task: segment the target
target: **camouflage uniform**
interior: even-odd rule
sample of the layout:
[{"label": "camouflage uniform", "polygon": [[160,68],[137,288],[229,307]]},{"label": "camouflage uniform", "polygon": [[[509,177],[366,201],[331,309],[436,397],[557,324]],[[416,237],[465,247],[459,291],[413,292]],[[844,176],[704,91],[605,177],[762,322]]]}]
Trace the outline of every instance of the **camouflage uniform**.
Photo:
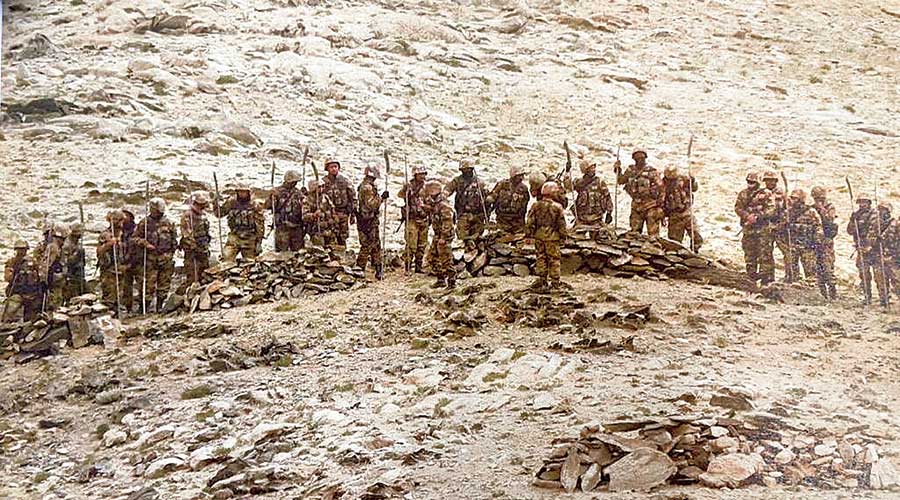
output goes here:
[{"label": "camouflage uniform", "polygon": [[243,259],[253,259],[257,257],[265,232],[265,224],[263,212],[260,206],[251,199],[241,200],[237,196],[225,202],[219,209],[219,214],[224,214],[227,219],[229,230],[229,234],[223,250],[223,260],[227,262],[233,262],[239,254]]},{"label": "camouflage uniform", "polygon": [[822,222],[823,230],[823,240],[820,249],[822,256],[822,264],[823,268],[821,272],[828,288],[828,298],[835,299],[837,295],[836,290],[834,274],[835,257],[834,240],[838,233],[838,226],[836,222],[836,211],[834,205],[826,200],[824,188],[813,188],[814,207],[818,214]]},{"label": "camouflage uniform", "polygon": [[888,272],[892,277],[893,291],[896,296],[900,298],[900,218],[895,218],[888,227],[884,229],[884,253],[885,263]]},{"label": "camouflage uniform", "polygon": [[63,250],[65,269],[65,283],[64,297],[67,301],[72,298],[89,292],[86,281],[85,272],[86,255],[82,240],[82,230],[79,226],[72,229],[63,246]]},{"label": "camouflage uniform", "polygon": [[[120,211],[114,211],[106,217],[110,223],[110,227],[99,235],[97,250],[96,248],[101,284],[101,301],[111,309],[118,313],[130,311],[130,303],[126,303],[126,298],[131,301],[133,297],[126,297],[123,280],[126,273],[125,268],[128,244],[125,240],[122,225],[125,215]],[[118,307],[122,307],[122,311],[117,311]]]},{"label": "camouflage uniform", "polygon": [[312,181],[305,202],[306,210],[303,217],[306,224],[306,230],[312,244],[328,249],[336,249],[338,245],[336,237],[337,219],[330,198],[321,191]]},{"label": "camouflage uniform", "polygon": [[[692,250],[696,252],[702,245],[703,239],[699,232],[696,218],[692,218],[692,212],[691,207],[693,199],[692,193],[698,191],[698,185],[695,178],[678,174],[672,169],[672,175],[664,176],[664,192],[663,209],[668,225],[667,233],[668,239],[679,242],[683,241],[686,234],[693,230],[691,238]],[[671,170],[667,169],[667,173]]]},{"label": "camouflage uniform", "polygon": [[123,252],[124,256],[118,254],[120,270],[122,274],[120,278],[120,292],[122,300],[121,305],[125,311],[134,311],[134,305],[135,285],[138,281],[138,276],[140,272],[140,258],[141,254],[135,250],[132,240],[136,226],[133,214],[127,210],[122,211],[127,215],[122,227],[122,239],[124,247]]},{"label": "camouflage uniform", "polygon": [[560,277],[560,243],[567,235],[564,211],[560,205],[548,197],[534,203],[528,213],[526,227],[526,237],[534,239],[536,255],[536,272],[541,285],[549,279],[551,284],[558,284]]},{"label": "camouflage uniform", "polygon": [[[143,290],[144,284],[144,275],[143,256],[146,251],[146,288],[148,295],[146,302],[146,311],[154,310],[158,312],[162,309],[169,292],[174,271],[174,253],[177,248],[177,231],[174,223],[162,214],[157,218],[152,214],[139,223],[135,231],[135,236],[133,240],[142,260],[138,276],[138,303],[140,308],[144,306]],[[145,245],[153,245],[152,249],[145,249]],[[155,309],[152,305],[154,296],[156,301]],[[146,241],[144,238],[146,230]]]},{"label": "camouflage uniform", "polygon": [[853,239],[856,250],[856,263],[860,278],[860,283],[864,296],[864,303],[869,304],[872,298],[872,269],[879,264],[877,254],[873,251],[875,212],[870,206],[861,206],[858,210],[852,213],[849,219],[846,231]]},{"label": "camouflage uniform", "polygon": [[613,202],[608,188],[604,181],[591,171],[575,182],[573,187],[577,195],[575,201],[575,213],[577,217],[576,223],[584,225],[598,225],[612,222]]},{"label": "camouflage uniform", "polygon": [[884,232],[892,225],[891,208],[888,203],[880,203],[872,217],[870,225],[872,247],[869,257],[870,267],[878,292],[881,305],[885,306],[889,305],[889,296],[892,283],[895,277],[891,272],[892,268],[889,264],[889,259],[886,254],[887,248],[885,244]]},{"label": "camouflage uniform", "polygon": [[204,272],[209,266],[211,234],[209,221],[203,210],[207,200],[204,193],[194,193],[191,198],[191,202],[187,210],[182,213],[180,220],[180,229],[181,239],[178,246],[184,253],[184,262],[185,286],[194,283],[205,283]]},{"label": "camouflage uniform", "polygon": [[[617,184],[624,184],[625,190],[632,198],[629,222],[631,231],[640,233],[646,224],[648,236],[659,236],[660,224],[663,218],[663,211],[662,207],[664,192],[661,175],[656,169],[645,164],[641,166],[637,163],[627,168],[625,172],[617,175]],[[641,152],[646,159],[646,153],[637,150],[632,156],[636,160]]]},{"label": "camouflage uniform", "polygon": [[789,243],[789,236],[793,236],[787,231],[787,209],[788,203],[786,193],[778,186],[766,189],[772,193],[771,195],[775,209],[775,214],[772,220],[774,240],[774,245],[782,255],[784,262],[785,274],[784,283],[790,283],[799,279],[799,275],[795,273],[795,269],[789,264],[793,259],[791,255],[791,243]]},{"label": "camouflage uniform", "polygon": [[321,188],[323,195],[329,199],[333,207],[333,228],[334,244],[345,249],[349,235],[349,226],[356,217],[357,211],[357,196],[348,179],[339,174],[334,176],[328,175],[323,179]]},{"label": "camouflage uniform", "polygon": [[[12,256],[5,264],[4,275],[7,285],[5,291],[6,296],[3,307],[2,322],[32,321],[40,311],[42,288],[37,269],[34,262],[25,252]],[[26,250],[27,245],[22,244]]]},{"label": "camouflage uniform", "polygon": [[433,273],[438,277],[435,286],[445,285],[449,287],[455,286],[456,273],[454,268],[451,247],[454,236],[454,225],[455,215],[454,210],[442,192],[440,184],[432,180],[423,189],[430,215],[430,221],[434,236],[430,260]]},{"label": "camouflage uniform", "polygon": [[417,272],[422,272],[422,263],[428,243],[428,215],[422,199],[421,191],[425,184],[424,177],[417,179],[414,175],[414,179],[408,187],[405,183],[397,196],[405,201],[405,207],[403,213],[405,219],[405,239],[406,247],[405,251],[406,269],[409,270],[413,269]]},{"label": "camouflage uniform", "polygon": [[825,266],[823,249],[824,233],[822,223],[817,211],[813,207],[806,205],[805,200],[792,193],[792,204],[786,215],[792,237],[789,254],[791,259],[788,263],[795,279],[799,279],[801,263],[807,281],[814,275],[820,291],[825,298],[829,298],[829,289],[824,272]]},{"label": "camouflage uniform", "polygon": [[473,173],[464,172],[472,168],[471,163],[463,161],[461,168],[464,173],[451,180],[444,189],[447,199],[455,194],[454,203],[454,209],[457,215],[457,235],[463,242],[467,251],[475,250],[485,228],[486,204],[486,196],[481,182]]},{"label": "camouflage uniform", "polygon": [[769,191],[759,187],[758,183],[740,192],[735,203],[735,212],[740,218],[742,229],[742,249],[744,253],[746,272],[750,279],[767,284],[774,281],[774,259],[772,251],[772,244],[773,238],[770,219],[774,216],[775,210]]},{"label": "camouflage uniform", "polygon": [[295,251],[304,248],[306,232],[303,220],[304,205],[303,192],[292,185],[283,185],[275,188],[272,194],[266,201],[264,208],[270,211],[274,203],[275,250],[279,252],[288,251]]},{"label": "camouflage uniform", "polygon": [[530,196],[528,187],[523,181],[524,174],[514,171],[515,175],[510,178],[498,182],[487,198],[487,206],[492,208],[496,213],[497,228],[502,232],[510,234],[525,233],[525,222]]},{"label": "camouflage uniform", "polygon": [[372,171],[367,167],[366,175],[358,188],[358,214],[357,225],[360,248],[356,262],[357,266],[364,269],[369,261],[376,270],[376,276],[380,279],[383,273],[382,265],[383,260],[380,236],[380,211],[383,199],[379,194],[375,185],[375,176],[367,175]]},{"label": "camouflage uniform", "polygon": [[63,248],[67,234],[61,225],[57,225],[47,234],[46,239],[37,246],[34,251],[34,262],[37,267],[39,279],[43,288],[42,311],[53,311],[64,304],[66,279],[65,274],[65,257]]}]

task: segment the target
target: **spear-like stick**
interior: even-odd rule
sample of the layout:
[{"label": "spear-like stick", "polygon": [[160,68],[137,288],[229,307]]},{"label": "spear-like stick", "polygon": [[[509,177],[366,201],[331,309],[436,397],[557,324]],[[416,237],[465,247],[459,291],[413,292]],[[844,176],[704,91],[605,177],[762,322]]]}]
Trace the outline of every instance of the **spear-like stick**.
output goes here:
[{"label": "spear-like stick", "polygon": [[118,245],[115,224],[111,224],[113,238],[114,242],[112,247],[114,268],[116,301],[116,318],[120,317],[120,293],[119,274],[118,257],[116,248]]},{"label": "spear-like stick", "polygon": [[[404,221],[407,226],[407,232],[409,228],[409,192],[411,187],[409,181],[408,166],[408,156],[404,155],[404,209]],[[409,274],[412,261],[412,256],[408,255],[409,247],[407,243],[407,254],[405,260],[405,270],[407,274]],[[405,237],[403,241],[407,241]]]},{"label": "spear-like stick", "polygon": [[[387,230],[388,200],[382,200],[383,204],[383,219],[381,241],[381,250],[382,260],[381,264],[383,270],[385,259]],[[388,181],[390,170],[390,160],[388,150],[384,150],[385,169],[384,190],[388,191]]]},{"label": "spear-like stick", "polygon": [[142,314],[146,315],[146,304],[147,300],[146,296],[147,290],[147,254],[149,215],[149,179],[147,179],[145,183],[145,207],[146,209],[144,223],[143,267],[142,282],[142,305]]},{"label": "spear-like stick", "polygon": [[277,225],[276,218],[275,195],[274,187],[275,177],[276,162],[272,158],[271,163],[270,186],[270,198],[272,209],[272,230],[276,233],[274,237],[277,241]]},{"label": "spear-like stick", "polygon": [[[618,172],[615,172],[614,187],[615,191],[614,196],[614,230],[617,235],[618,223],[618,193],[619,191]],[[621,169],[620,159],[621,141],[620,141],[617,147],[616,156],[616,162],[619,163]]]},{"label": "spear-like stick", "polygon": [[879,255],[881,273],[882,289],[885,294],[885,298],[883,305],[886,309],[889,308],[890,302],[890,293],[889,284],[887,279],[886,268],[884,258],[884,252],[882,236],[881,221],[881,216],[878,209],[878,184],[876,179],[874,190],[875,217],[876,221],[876,229],[878,237],[876,241]]},{"label": "spear-like stick", "polygon": [[220,258],[224,253],[224,246],[222,234],[221,216],[220,212],[219,201],[220,196],[219,191],[217,177],[215,172],[213,172],[214,185],[215,193],[215,204],[214,204],[216,219],[217,217],[218,232],[220,251]]},{"label": "spear-like stick", "polygon": [[[82,251],[81,256],[81,268],[82,276],[80,277],[79,284],[80,294],[85,294],[86,292],[85,285],[86,287],[86,277],[83,275],[86,271],[86,255],[84,251]],[[83,204],[79,201],[77,203],[79,211],[79,217],[83,230],[85,226],[85,217],[84,213]],[[82,248],[84,243],[82,242]]]},{"label": "spear-like stick", "polygon": [[691,249],[693,252],[697,252],[695,239],[694,202],[693,186],[694,184],[691,167],[691,157],[694,135],[691,133],[687,153],[687,167],[689,180],[689,184],[688,188],[690,197],[690,227]]},{"label": "spear-like stick", "polygon": [[[789,185],[784,171],[781,171],[781,175],[784,185],[784,191],[785,195],[782,200],[784,208],[784,218],[786,227],[787,245],[787,254],[786,256],[790,270],[786,269],[786,274],[790,273],[790,277],[791,281],[796,281],[799,277],[794,275],[794,267],[791,230],[790,211],[787,201],[787,196],[789,192]],[[799,262],[796,270],[799,274]]]}]

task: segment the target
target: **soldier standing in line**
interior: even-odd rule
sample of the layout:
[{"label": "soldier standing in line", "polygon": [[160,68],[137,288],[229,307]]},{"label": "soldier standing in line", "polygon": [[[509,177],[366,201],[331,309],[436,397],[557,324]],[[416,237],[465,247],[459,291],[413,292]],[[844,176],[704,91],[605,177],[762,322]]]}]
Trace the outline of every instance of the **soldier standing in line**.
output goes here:
[{"label": "soldier standing in line", "polygon": [[817,211],[811,206],[806,203],[806,193],[801,189],[794,189],[789,196],[790,203],[785,221],[789,224],[792,237],[790,252],[791,260],[790,264],[793,270],[795,278],[799,279],[799,271],[801,264],[807,281],[814,275],[820,292],[824,298],[829,299],[829,289],[824,271],[825,267],[824,254],[822,247],[825,238],[822,223]]},{"label": "soldier standing in line", "polygon": [[647,154],[644,150],[637,150],[631,155],[635,163],[622,172],[620,162],[616,160],[614,167],[618,184],[624,184],[625,190],[632,198],[631,211],[629,219],[630,229],[635,232],[640,233],[646,224],[647,234],[655,237],[659,236],[660,225],[663,218],[663,211],[662,206],[664,191],[661,176],[656,169],[646,164]]},{"label": "soldier standing in line", "polygon": [[[596,175],[596,164],[588,160],[582,160],[578,166],[583,176],[570,186],[576,193],[574,208],[576,219],[576,224],[585,225],[600,225],[613,223],[613,202],[608,187],[604,181]],[[557,183],[555,188],[551,190],[555,198],[564,197],[564,193]],[[567,180],[567,184],[572,182]]]},{"label": "soldier standing in line", "polygon": [[863,301],[864,305],[870,305],[872,298],[872,268],[876,260],[872,247],[874,228],[875,217],[870,197],[860,195],[856,200],[859,208],[851,214],[846,230],[853,239],[856,252],[856,263],[864,296]]},{"label": "soldier standing in line", "polygon": [[[96,249],[101,283],[101,302],[114,311],[117,316],[130,311],[124,304],[123,276],[125,275],[124,261],[127,245],[123,226],[126,221],[126,216],[122,210],[112,210],[106,217],[109,227],[100,235]],[[119,310],[120,306],[123,310]]]},{"label": "soldier standing in line", "polygon": [[84,231],[83,225],[79,223],[70,225],[69,234],[63,246],[64,261],[65,269],[65,282],[64,299],[67,301],[72,298],[83,294],[88,293],[85,272],[86,257],[82,239]]},{"label": "soldier standing in line", "polygon": [[27,254],[29,248],[27,242],[21,238],[14,242],[15,255],[5,262],[4,277],[7,284],[5,291],[5,298],[1,320],[5,323],[23,321],[28,322],[33,321],[40,310],[42,295],[42,285],[34,261]]},{"label": "soldier standing in line", "polygon": [[183,268],[185,276],[184,288],[193,283],[201,283],[205,282],[203,274],[209,266],[211,235],[209,221],[206,216],[205,211],[210,202],[208,194],[199,190],[190,195],[188,209],[183,212],[180,219],[180,228],[181,238],[179,246],[184,251],[184,264]]},{"label": "soldier standing in line", "polygon": [[529,188],[524,182],[525,173],[519,167],[513,166],[509,172],[509,178],[499,181],[487,198],[487,207],[489,212],[493,209],[496,213],[496,220],[499,231],[508,234],[525,233],[525,219],[530,199]]},{"label": "soldier standing in line", "polygon": [[487,223],[487,215],[486,194],[481,182],[475,174],[475,163],[473,159],[463,159],[459,165],[460,175],[451,180],[445,188],[446,197],[455,196],[453,205],[457,216],[457,235],[464,244],[466,252],[475,251]]},{"label": "soldier standing in line", "polygon": [[697,221],[692,214],[693,193],[698,190],[698,184],[694,176],[681,175],[676,167],[667,167],[664,171],[664,198],[663,205],[668,239],[681,243],[688,232],[691,240],[692,251],[698,252],[704,240],[699,232]]},{"label": "soldier standing in line", "polygon": [[333,226],[332,230],[336,248],[341,250],[346,249],[347,241],[349,234],[349,226],[356,224],[357,208],[357,198],[356,193],[348,179],[340,173],[341,164],[336,159],[325,159],[325,166],[327,173],[319,188],[324,196],[328,198],[333,208]]},{"label": "soldier standing in line", "polygon": [[533,239],[536,253],[536,271],[538,278],[532,287],[539,288],[544,288],[548,286],[555,288],[560,286],[560,244],[567,236],[565,217],[563,207],[554,201],[557,192],[560,188],[556,182],[551,181],[544,184],[542,188],[542,199],[534,203],[528,213],[526,227],[526,238]]},{"label": "soldier standing in line", "polygon": [[337,221],[333,205],[330,199],[323,191],[320,182],[311,179],[308,183],[308,193],[305,200],[306,208],[303,218],[306,225],[306,231],[310,238],[311,244],[330,250],[336,250],[343,247],[338,246],[335,234]]},{"label": "soldier standing in line", "polygon": [[900,299],[900,217],[895,217],[891,222],[883,231],[884,258],[887,272],[892,278],[892,285],[894,294]]},{"label": "soldier standing in line", "polygon": [[762,178],[765,187],[771,194],[775,208],[775,213],[772,219],[773,241],[774,248],[777,248],[782,255],[784,263],[785,274],[784,283],[790,283],[796,281],[799,277],[795,269],[789,265],[793,260],[790,254],[791,248],[788,241],[787,219],[788,201],[788,196],[784,189],[778,186],[779,179],[777,174],[774,171],[768,170],[763,173]]},{"label": "soldier standing in line", "polygon": [[747,188],[738,194],[735,204],[735,213],[739,216],[742,229],[742,248],[744,255],[747,276],[755,282],[760,282],[765,285],[774,281],[774,261],[771,245],[772,238],[769,219],[775,214],[770,193],[766,190],[760,187],[759,177],[757,173],[751,172],[746,175]]},{"label": "soldier standing in line", "polygon": [[41,301],[41,311],[53,311],[64,304],[66,280],[65,273],[65,261],[63,247],[68,235],[67,227],[61,223],[53,223],[44,240],[34,250],[34,262],[37,267],[39,279],[43,287],[43,295]]},{"label": "soldier standing in line", "polygon": [[423,188],[423,200],[429,213],[431,225],[434,232],[433,247],[432,272],[437,276],[437,280],[433,288],[445,287],[451,289],[455,287],[456,275],[452,260],[451,246],[454,235],[454,226],[455,214],[453,208],[447,199],[444,189],[439,181],[428,181]]},{"label": "soldier standing in line", "polygon": [[837,235],[839,230],[836,220],[836,211],[834,206],[827,198],[827,192],[824,187],[816,186],[810,191],[814,202],[813,206],[817,212],[821,220],[823,228],[823,241],[820,247],[822,255],[822,263],[823,269],[819,272],[824,278],[828,292],[828,298],[832,300],[837,299],[834,270],[835,261],[834,240]]},{"label": "soldier standing in line", "polygon": [[360,248],[355,265],[365,271],[367,262],[371,262],[375,270],[375,277],[380,281],[383,277],[383,260],[380,236],[380,227],[379,220],[382,203],[388,198],[389,194],[386,190],[379,195],[375,182],[381,176],[376,166],[366,166],[364,173],[364,178],[358,188],[358,214],[357,225]]},{"label": "soldier standing in line", "polygon": [[304,193],[296,187],[302,176],[296,170],[288,170],[284,176],[283,184],[275,188],[272,195],[265,201],[264,210],[272,210],[274,203],[275,250],[279,252],[290,251],[296,251],[304,248],[306,233],[303,220],[304,206]]},{"label": "soldier standing in line", "polygon": [[405,206],[402,212],[406,224],[405,231],[405,267],[407,272],[413,270],[417,273],[423,273],[423,260],[428,243],[428,216],[423,203],[422,192],[427,174],[426,168],[418,166],[413,169],[413,178],[409,185],[404,184],[396,196],[404,200]]},{"label": "soldier standing in line", "polygon": [[[177,248],[177,230],[175,224],[165,216],[166,205],[162,198],[154,198],[149,201],[149,215],[136,226],[133,242],[135,249],[141,256],[140,272],[137,279],[139,303],[144,305],[143,288],[145,278],[148,297],[146,299],[146,311],[161,311],[169,292],[174,271],[174,253]],[[142,257],[146,251],[146,268]],[[155,306],[152,305],[155,297]]]},{"label": "soldier standing in line", "polygon": [[892,208],[888,202],[880,202],[873,217],[878,218],[870,224],[872,246],[870,258],[870,266],[878,292],[880,304],[884,307],[889,306],[889,299],[891,284],[894,278],[891,273],[884,243],[884,231],[891,226],[892,222],[891,212]]},{"label": "soldier standing in line", "polygon": [[241,183],[234,188],[235,195],[218,207],[217,217],[226,217],[229,228],[229,235],[224,246],[223,261],[233,263],[239,254],[244,259],[255,259],[261,252],[261,245],[265,232],[265,225],[263,212],[259,204],[253,201],[251,188],[247,184]]}]

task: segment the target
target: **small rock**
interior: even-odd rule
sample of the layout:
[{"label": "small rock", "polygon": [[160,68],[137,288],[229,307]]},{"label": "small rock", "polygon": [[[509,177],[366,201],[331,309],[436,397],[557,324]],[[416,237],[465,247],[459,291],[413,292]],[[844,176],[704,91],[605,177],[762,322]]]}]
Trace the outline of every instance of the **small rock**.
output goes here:
[{"label": "small rock", "polygon": [[127,435],[124,431],[116,429],[110,429],[105,432],[102,439],[102,443],[104,447],[110,448],[126,442],[127,439]]},{"label": "small rock", "polygon": [[786,448],[775,455],[774,460],[779,464],[785,465],[791,463],[795,459],[795,455],[790,449]]},{"label": "small rock", "polygon": [[900,486],[900,474],[891,462],[885,459],[879,459],[872,466],[870,474],[870,484],[873,489],[886,489]]},{"label": "small rock", "polygon": [[762,471],[764,465],[764,461],[761,456],[755,454],[751,455],[741,454],[730,454],[716,457],[711,460],[706,472],[700,476],[701,482],[708,486],[717,488],[728,487],[739,487],[743,482]]},{"label": "small rock", "polygon": [[819,457],[824,457],[833,455],[835,448],[822,444],[815,446],[814,451],[815,455]]},{"label": "small rock", "polygon": [[538,395],[533,399],[532,405],[534,410],[546,410],[554,408],[556,406],[557,402],[556,398],[551,394],[546,392]]},{"label": "small rock", "polygon": [[646,490],[664,483],[676,472],[677,468],[668,456],[658,451],[647,448],[639,448],[607,467],[605,471],[610,476],[609,490],[613,492],[635,490]]},{"label": "small rock", "polygon": [[113,390],[104,391],[99,393],[95,395],[95,400],[98,404],[105,405],[113,403],[122,399],[122,393],[120,390],[112,389]]},{"label": "small rock", "polygon": [[185,460],[177,457],[168,457],[166,458],[160,459],[150,464],[144,472],[144,476],[151,479],[156,479],[164,476],[172,472],[181,468],[186,465]]}]

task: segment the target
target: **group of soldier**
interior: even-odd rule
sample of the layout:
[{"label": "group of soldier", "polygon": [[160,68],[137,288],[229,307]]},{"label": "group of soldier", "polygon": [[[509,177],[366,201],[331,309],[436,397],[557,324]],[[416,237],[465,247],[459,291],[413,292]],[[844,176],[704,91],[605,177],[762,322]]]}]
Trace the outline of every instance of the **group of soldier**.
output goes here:
[{"label": "group of soldier", "polygon": [[[568,237],[565,210],[570,209],[577,227],[600,230],[617,223],[618,185],[632,198],[628,229],[658,237],[665,226],[668,238],[682,243],[687,236],[695,252],[703,242],[693,210],[697,179],[670,166],[662,172],[648,165],[645,150],[632,153],[633,164],[624,170],[618,160],[614,164],[616,202],[591,160],[580,161],[581,178],[572,179],[570,162],[554,177],[533,173],[512,166],[507,177],[488,191],[475,172],[475,160],[460,160],[459,175],[446,183],[428,177],[427,169],[418,165],[396,195],[403,200],[402,221],[405,226],[405,269],[411,273],[423,273],[426,256],[437,287],[455,287],[456,278],[450,245],[458,237],[467,252],[476,252],[492,214],[499,232],[524,235],[536,247],[536,288],[560,287],[560,244]],[[273,188],[263,204],[253,200],[251,186],[239,183],[224,203],[201,190],[191,194],[178,224],[167,218],[165,200],[156,197],[147,202],[147,216],[137,224],[133,212],[121,208],[107,213],[108,228],[101,233],[96,247],[102,302],[118,313],[161,311],[173,281],[175,252],[181,250],[184,256],[182,289],[204,281],[210,262],[211,227],[206,214],[212,204],[213,215],[227,220],[229,233],[221,248],[221,261],[256,258],[266,236],[265,213],[271,210],[276,251],[299,251],[309,243],[333,250],[345,250],[351,225],[356,225],[360,245],[355,265],[364,270],[370,264],[378,280],[384,276],[380,217],[389,192],[375,185],[381,176],[378,167],[366,166],[361,183],[354,189],[336,159],[325,159],[326,176],[299,187],[303,177],[293,169],[286,172],[282,184]],[[784,255],[785,282],[799,280],[801,266],[808,279],[814,275],[823,296],[834,300],[834,239],[837,235],[836,213],[821,186],[812,189],[813,204],[808,204],[805,192],[798,189],[786,196],[773,172],[747,175],[748,187],[739,194],[734,208],[741,221],[747,275],[764,285],[775,280],[774,247]],[[3,311],[3,321],[28,320],[62,305],[68,299],[87,292],[82,224],[51,224],[30,255],[26,241],[15,242],[16,253],[6,264],[7,299]],[[882,203],[873,211],[870,198],[861,197],[846,229],[854,239],[865,301],[871,302],[873,276],[882,302],[887,303],[893,276],[900,276],[900,221],[890,218],[890,206]],[[569,207],[567,193],[575,191],[574,203]]]}]

